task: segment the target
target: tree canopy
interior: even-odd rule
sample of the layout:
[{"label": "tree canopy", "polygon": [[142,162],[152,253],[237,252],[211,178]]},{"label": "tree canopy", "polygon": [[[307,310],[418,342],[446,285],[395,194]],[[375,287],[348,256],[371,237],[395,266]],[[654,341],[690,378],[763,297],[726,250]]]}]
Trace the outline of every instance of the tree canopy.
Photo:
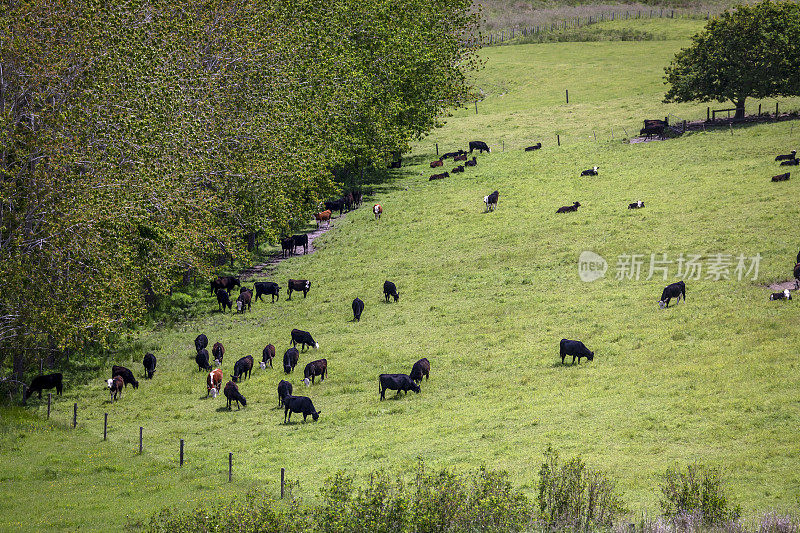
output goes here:
[{"label": "tree canopy", "polygon": [[272,242],[310,218],[323,199],[339,193],[336,171],[385,166],[389,152],[400,150],[436,125],[437,115],[471,96],[464,72],[475,66],[475,49],[468,45],[477,21],[469,0],[177,0],[163,1],[23,0],[6,3],[0,13],[0,346],[0,376],[11,369],[18,373],[43,350],[59,351],[104,342],[147,312],[146,301],[168,293],[189,274],[208,280],[220,257],[246,258],[245,238],[256,234]]},{"label": "tree canopy", "polygon": [[758,98],[800,95],[800,5],[793,2],[773,2],[768,0],[757,4],[740,6],[709,21],[703,31],[693,37],[691,47],[680,50],[666,70],[665,80],[670,87],[665,96],[664,102],[708,101],[731,102],[736,106],[736,118],[743,118],[746,98],[751,97]]}]

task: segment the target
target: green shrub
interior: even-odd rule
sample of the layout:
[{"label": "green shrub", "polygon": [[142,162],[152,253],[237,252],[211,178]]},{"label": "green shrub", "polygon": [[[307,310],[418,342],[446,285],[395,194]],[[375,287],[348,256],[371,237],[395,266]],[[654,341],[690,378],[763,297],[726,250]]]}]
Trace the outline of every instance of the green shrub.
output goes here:
[{"label": "green shrub", "polygon": [[724,492],[723,480],[718,470],[695,463],[687,466],[686,470],[668,469],[660,487],[662,495],[660,502],[663,515],[669,518],[682,514],[691,514],[700,513],[703,524],[707,526],[718,525],[738,518],[742,512],[739,506],[731,507],[727,497]]},{"label": "green shrub", "polygon": [[558,452],[548,447],[544,454],[544,459],[539,472],[538,509],[540,519],[551,529],[568,529],[577,530],[612,526],[614,518],[625,511],[622,501],[615,493],[615,483],[604,474],[588,468],[579,456],[566,461],[560,462]]}]

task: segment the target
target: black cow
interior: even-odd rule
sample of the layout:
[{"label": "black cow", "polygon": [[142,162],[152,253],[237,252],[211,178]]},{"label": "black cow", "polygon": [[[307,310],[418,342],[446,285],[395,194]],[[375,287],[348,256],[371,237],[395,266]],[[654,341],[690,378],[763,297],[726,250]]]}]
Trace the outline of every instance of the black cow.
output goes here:
[{"label": "black cow", "polygon": [[776,182],[785,181],[789,180],[790,176],[790,172],[786,172],[786,173],[774,176],[771,179],[772,182]]},{"label": "black cow", "polygon": [[208,339],[206,335],[204,334],[200,334],[195,340],[195,345],[198,352],[202,349],[206,348],[208,345]]},{"label": "black cow", "polygon": [[255,299],[258,300],[260,299],[262,295],[272,295],[272,301],[274,304],[276,297],[279,301],[279,294],[280,288],[278,284],[274,282],[255,282],[254,287],[256,292],[255,295]]},{"label": "black cow", "polygon": [[798,261],[794,267],[793,272],[796,282],[795,286],[795,290],[796,290],[800,289],[800,254],[798,257]]},{"label": "black cow", "polygon": [[241,380],[245,377],[249,377],[251,373],[254,361],[252,356],[248,355],[239,359],[234,366],[234,373],[232,376],[233,381],[237,382]]},{"label": "black cow", "polygon": [[230,310],[232,310],[232,303],[229,296],[228,292],[223,289],[218,289],[216,294],[218,302],[218,308],[223,314],[226,306]]},{"label": "black cow", "polygon": [[788,160],[787,160],[780,163],[780,166],[796,166],[800,165],[800,159],[796,158]]},{"label": "black cow", "polygon": [[232,402],[235,401],[237,402],[237,410],[241,409],[240,408],[240,404],[246,407],[247,403],[245,397],[239,392],[238,387],[233,381],[229,381],[225,386],[224,390],[224,394],[227,399],[227,407],[230,411],[232,408]]},{"label": "black cow", "polygon": [[23,398],[23,403],[26,403],[28,398],[34,393],[38,391],[39,398],[42,399],[42,390],[56,388],[57,395],[61,395],[63,390],[63,375],[60,373],[54,373],[46,375],[40,375],[33,378],[29,387],[25,391]]},{"label": "black cow", "polygon": [[557,213],[561,213],[576,212],[581,205],[579,202],[574,202],[572,206],[563,206],[559,208],[556,212]]},{"label": "black cow", "polygon": [[113,365],[112,368],[112,378],[119,376],[123,378],[126,388],[127,384],[131,384],[134,389],[138,389],[138,382],[133,375],[132,371],[123,366]]},{"label": "black cow", "polygon": [[430,370],[430,364],[427,358],[422,358],[414,364],[410,373],[409,377],[416,382],[421,382],[423,375],[428,381]]},{"label": "black cow", "polygon": [[463,173],[464,171],[464,167],[463,165],[459,165],[451,170],[452,173]]},{"label": "black cow", "polygon": [[642,201],[636,201],[638,202],[631,203],[628,205],[628,209],[636,209],[643,208],[644,206],[644,202]]},{"label": "black cow", "polygon": [[594,166],[592,169],[588,169],[581,172],[581,176],[594,176],[598,175],[598,166]]},{"label": "black cow", "polygon": [[560,340],[560,353],[562,364],[563,366],[565,357],[570,355],[573,357],[572,364],[575,364],[576,357],[580,365],[580,357],[586,357],[588,361],[593,361],[594,353],[587,348],[581,341],[577,341],[565,339]]},{"label": "black cow", "polygon": [[245,311],[245,309],[250,310],[251,308],[252,297],[253,295],[252,291],[248,289],[244,289],[237,298],[237,311],[243,314]]},{"label": "black cow", "polygon": [[307,253],[308,241],[308,234],[298,234],[292,236],[293,242],[293,254],[298,246],[302,246],[305,254]]},{"label": "black cow", "polygon": [[682,296],[685,303],[686,298],[685,291],[685,284],[682,280],[678,282],[674,283],[667,286],[663,289],[661,298],[659,302],[659,307],[663,309],[669,306],[670,298],[677,297],[677,303],[679,303]]},{"label": "black cow", "polygon": [[536,144],[531,146],[526,147],[525,150],[526,152],[533,151],[540,149],[541,149],[542,145],[540,141],[539,143]]},{"label": "black cow", "polygon": [[444,173],[435,174],[430,177],[429,180],[430,181],[443,179],[449,177],[449,173],[448,172],[444,172]]},{"label": "black cow", "polygon": [[344,211],[345,205],[345,201],[341,199],[330,201],[325,201],[324,203],[326,210],[330,210],[331,212],[335,211],[339,211],[340,217]]},{"label": "black cow", "polygon": [[321,412],[322,411],[316,411],[310,398],[302,396],[294,396],[288,395],[284,397],[283,401],[285,408],[285,416],[284,423],[289,423],[291,415],[294,412],[303,414],[304,418],[304,422],[306,422],[307,416],[311,415],[313,420],[317,421]]},{"label": "black cow", "polygon": [[291,383],[285,380],[281,380],[278,385],[277,389],[279,401],[279,406],[282,406],[286,397],[291,395],[293,388]]},{"label": "black cow", "polygon": [[465,166],[469,167],[473,167],[477,166],[477,159],[474,155],[472,159],[465,162]]},{"label": "black cow", "polygon": [[224,356],[225,350],[224,345],[220,342],[216,342],[212,348],[212,354],[214,358],[215,362],[218,366],[221,366]]},{"label": "black cow", "polygon": [[792,150],[790,154],[785,154],[776,156],[775,161],[782,161],[787,160],[796,159],[797,150]]},{"label": "black cow", "polygon": [[379,374],[379,386],[380,400],[385,400],[385,391],[388,389],[398,391],[398,396],[401,391],[406,393],[410,390],[416,393],[420,393],[420,388],[407,374]]},{"label": "black cow", "polygon": [[796,264],[800,264],[800,252],[798,252],[798,255],[796,257]]},{"label": "black cow", "polygon": [[212,281],[211,284],[212,293],[216,293],[220,289],[225,289],[229,293],[232,288],[236,286],[241,286],[239,278],[230,276],[226,276],[222,277],[219,277]]},{"label": "black cow", "polygon": [[286,258],[291,255],[292,255],[294,247],[294,241],[292,237],[289,237],[281,240],[282,253],[282,257]]},{"label": "black cow", "polygon": [[791,293],[789,289],[785,289],[784,291],[771,294],[769,300],[792,300],[792,298]]},{"label": "black cow", "polygon": [[442,155],[440,159],[454,158],[458,156],[466,154],[465,150],[459,149],[458,151],[454,152],[449,152]]},{"label": "black cow", "polygon": [[499,193],[497,190],[484,197],[484,202],[486,206],[486,210],[487,212],[495,210],[499,199]]},{"label": "black cow", "polygon": [[284,372],[287,374],[291,373],[297,364],[299,359],[299,351],[294,347],[288,349],[285,353],[283,357],[283,362]]},{"label": "black cow", "polygon": [[263,349],[262,356],[262,361],[260,364],[261,368],[264,369],[266,368],[267,364],[273,369],[273,360],[275,356],[275,348],[273,344],[269,344]]},{"label": "black cow", "polygon": [[396,303],[399,299],[399,295],[397,291],[396,286],[393,282],[386,280],[383,286],[383,291],[387,304],[391,295]]},{"label": "black cow", "polygon": [[152,379],[156,366],[157,361],[155,356],[151,353],[146,353],[143,360],[143,364],[145,371],[146,379]]},{"label": "black cow", "polygon": [[293,329],[291,332],[291,343],[294,348],[297,344],[301,344],[301,350],[305,351],[306,346],[312,346],[316,349],[319,349],[319,344],[315,342],[313,338],[309,332],[297,329]]},{"label": "black cow", "polygon": [[207,350],[204,348],[197,352],[196,358],[196,362],[200,371],[210,372],[213,369],[209,363],[209,355]]},{"label": "black cow", "polygon": [[490,153],[491,151],[487,144],[482,141],[469,141],[469,150],[470,154],[473,150],[479,150],[480,153],[483,153],[485,151]]},{"label": "black cow", "polygon": [[321,359],[319,360],[313,361],[307,364],[304,369],[304,382],[307,387],[309,384],[309,380],[313,384],[316,376],[321,376],[321,381],[324,381],[325,377],[327,374],[327,359]]},{"label": "black cow", "polygon": [[352,303],[352,308],[354,317],[353,321],[359,321],[362,313],[364,309],[364,302],[358,298],[355,298]]},{"label": "black cow", "polygon": [[291,292],[298,292],[302,291],[305,299],[310,289],[311,283],[307,280],[300,280],[288,279],[288,295],[287,299],[291,301]]}]

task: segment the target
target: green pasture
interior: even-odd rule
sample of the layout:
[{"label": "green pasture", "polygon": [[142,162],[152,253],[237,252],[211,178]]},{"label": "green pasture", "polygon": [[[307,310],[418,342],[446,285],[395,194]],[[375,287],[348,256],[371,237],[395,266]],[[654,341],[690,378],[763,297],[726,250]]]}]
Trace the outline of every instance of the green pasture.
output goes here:
[{"label": "green pasture", "polygon": [[[748,511],[796,508],[800,498],[800,439],[800,343],[798,302],[769,302],[767,283],[787,280],[800,245],[797,228],[800,175],[780,184],[768,181],[779,169],[773,157],[800,144],[800,129],[787,122],[697,133],[669,141],[630,145],[619,140],[617,127],[637,132],[642,120],[672,114],[699,119],[703,105],[661,105],[663,68],[686,39],[646,42],[578,43],[494,47],[485,51],[486,65],[475,81],[485,96],[478,109],[456,110],[445,125],[416,145],[405,166],[317,242],[318,252],[282,262],[269,277],[283,285],[280,302],[258,302],[245,315],[221,314],[205,286],[192,293],[195,319],[140,331],[113,360],[133,369],[141,384],[112,405],[104,384],[112,365],[83,385],[68,376],[64,396],[56,400],[50,424],[43,421],[47,404],[31,399],[28,409],[3,409],[0,437],[5,466],[0,481],[0,509],[10,530],[136,529],[159,507],[225,498],[258,485],[277,492],[280,468],[300,484],[295,493],[314,503],[323,480],[340,468],[357,474],[380,468],[412,471],[420,456],[433,467],[505,469],[532,496],[543,450],[550,445],[612,475],[632,513],[658,513],[658,478],[668,467],[698,461],[724,470],[733,499]],[[284,426],[275,386],[285,375],[279,367],[255,370],[240,386],[248,407],[228,412],[224,397],[206,399],[205,375],[195,365],[193,339],[201,332],[226,346],[223,369],[228,377],[237,358],[252,354],[259,362],[264,345],[274,343],[280,358],[288,346],[292,327],[311,331],[321,348],[304,353],[289,380],[323,412],[317,423],[295,416]],[[661,311],[656,303],[665,284],[676,280],[676,264],[669,266],[669,279],[648,278],[650,254],[703,255],[700,279],[685,278],[688,301]],[[428,182],[435,150],[455,150],[474,138],[489,142],[493,153],[478,156],[478,166],[441,181]],[[378,373],[407,372],[421,356],[431,360],[432,374],[419,393],[378,401]],[[562,366],[557,352],[560,338],[582,339],[596,354],[593,362]],[[605,278],[586,284],[578,277],[578,256],[591,250],[609,261]],[[323,356],[328,360],[329,378],[307,389],[301,384],[303,365]],[[644,257],[640,279],[617,279],[617,258],[635,253]],[[729,280],[706,279],[708,255],[732,255]],[[737,279],[735,257],[761,255],[757,279]],[[308,296],[285,299],[286,278],[308,278],[313,284]],[[145,382],[140,359],[149,350],[159,358],[155,379]],[[400,302],[384,303],[381,286],[387,278],[398,285]],[[360,324],[351,321],[350,301],[358,296],[367,304]],[[485,213],[482,198],[497,188],[501,196],[496,212]],[[177,467],[178,440],[185,438],[187,465]],[[557,207],[580,201],[579,212],[556,216]],[[234,483],[227,483],[228,452],[234,453]],[[370,207],[376,201],[384,207],[383,219],[375,222]],[[79,402],[78,430],[70,429],[73,402]],[[111,428],[107,443],[102,441],[103,416],[107,411]],[[145,453],[138,455],[138,427],[145,427]],[[600,176],[580,178],[580,170],[599,165]],[[525,153],[521,147],[542,140],[543,150]],[[628,211],[628,203],[642,199],[646,208]],[[681,38],[689,34],[684,21],[676,21]],[[570,105],[563,103],[564,88],[570,89]],[[556,132],[567,140],[557,148]]]}]

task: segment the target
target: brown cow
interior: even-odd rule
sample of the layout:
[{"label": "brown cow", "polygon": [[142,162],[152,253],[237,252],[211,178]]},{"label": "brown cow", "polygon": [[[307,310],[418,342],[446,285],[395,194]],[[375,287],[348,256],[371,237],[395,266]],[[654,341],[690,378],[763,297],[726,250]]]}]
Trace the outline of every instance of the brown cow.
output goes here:
[{"label": "brown cow", "polygon": [[216,398],[221,388],[221,384],[223,377],[223,373],[221,369],[217,368],[208,374],[207,379],[207,398],[209,394],[213,397],[211,398]]},{"label": "brown cow", "polygon": [[329,209],[321,212],[314,215],[318,228],[320,227],[322,222],[325,222],[329,226],[332,213]]},{"label": "brown cow", "polygon": [[440,167],[443,165],[443,161],[440,159],[438,160],[437,160],[430,162],[430,168],[433,168]]}]

